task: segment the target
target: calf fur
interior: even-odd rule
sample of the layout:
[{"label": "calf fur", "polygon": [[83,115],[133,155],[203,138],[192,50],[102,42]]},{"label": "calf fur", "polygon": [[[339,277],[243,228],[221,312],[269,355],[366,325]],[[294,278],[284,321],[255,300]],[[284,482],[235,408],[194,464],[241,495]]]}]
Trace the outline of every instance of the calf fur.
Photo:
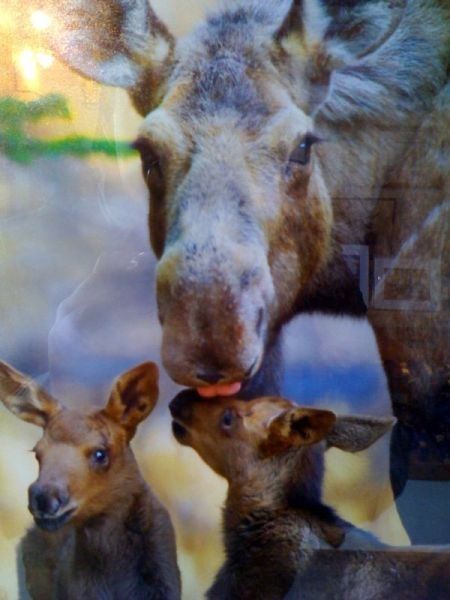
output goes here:
[{"label": "calf fur", "polygon": [[29,509],[37,524],[28,531],[20,546],[28,591],[34,600],[109,600],[142,599],[175,600],[180,598],[180,577],[177,565],[174,533],[169,515],[143,480],[129,443],[135,433],[138,424],[150,414],[158,398],[158,369],[153,363],[144,363],[125,373],[116,381],[106,406],[100,410],[85,413],[67,409],[23,375],[4,363],[0,363],[0,398],[8,409],[21,419],[43,427],[44,432],[34,449],[39,465],[39,478],[29,487]]},{"label": "calf fur", "polygon": [[381,551],[373,550],[318,550],[299,573],[294,584],[284,600],[382,600],[391,598],[397,600],[447,600],[450,596],[450,554],[448,548],[430,547],[402,548],[388,548]]},{"label": "calf fur", "polygon": [[[207,595],[210,600],[258,600],[276,600],[284,597],[296,581],[288,598],[348,598],[354,600],[385,598],[384,592],[400,592],[406,581],[414,586],[420,580],[420,589],[436,584],[435,577],[439,572],[436,560],[450,567],[450,555],[415,554],[415,558],[408,552],[397,551],[390,556],[386,546],[370,534],[341,519],[333,510],[322,503],[323,462],[325,448],[332,446],[351,452],[357,452],[370,446],[391,427],[393,420],[368,417],[338,417],[329,411],[299,407],[282,398],[266,397],[247,402],[235,399],[203,400],[194,392],[186,391],[178,395],[170,405],[173,421],[173,432],[178,442],[192,447],[211,468],[227,479],[229,486],[223,517],[226,559]],[[364,556],[373,561],[376,567],[364,569],[368,576],[359,580],[352,577],[365,562]],[[325,593],[331,587],[337,594],[330,596]],[[372,580],[377,593],[370,595]],[[304,581],[310,584],[310,593]]]}]

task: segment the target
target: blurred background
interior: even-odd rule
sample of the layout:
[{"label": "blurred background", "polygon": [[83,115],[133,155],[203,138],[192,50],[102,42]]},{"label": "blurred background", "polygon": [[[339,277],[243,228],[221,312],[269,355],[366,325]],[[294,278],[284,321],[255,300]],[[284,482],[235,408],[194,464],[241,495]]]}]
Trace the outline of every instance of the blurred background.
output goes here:
[{"label": "blurred background", "polygon": [[[159,363],[160,330],[156,315],[153,273],[155,262],[149,249],[146,225],[147,197],[137,156],[120,156],[110,158],[86,152],[83,157],[41,155],[29,160],[0,151],[0,358],[33,377],[67,405],[100,405],[105,402],[113,378],[133,365],[148,359]],[[74,135],[95,139],[133,141],[139,121],[123,91],[104,88],[69,71],[42,44],[42,34],[50,24],[45,12],[30,10],[19,0],[2,0],[0,15],[0,96],[22,102],[42,101],[48,94],[60,94],[66,99],[71,118],[62,110],[30,124],[22,124],[31,138],[47,140]],[[222,561],[220,511],[226,490],[225,483],[213,474],[190,449],[178,447],[171,435],[167,405],[178,389],[162,371],[160,402],[151,417],[141,426],[134,445],[144,476],[169,510],[175,523],[185,599],[193,600],[202,596]],[[299,318],[286,330],[285,343],[286,358],[285,395],[300,403],[327,407],[342,413],[391,414],[390,401],[372,330],[366,321],[312,316]],[[366,452],[352,457],[334,449],[327,454],[326,498],[343,516],[374,531],[389,543],[407,544],[409,540],[393,502],[389,479],[389,442],[388,435]],[[37,476],[37,465],[30,451],[40,434],[38,429],[16,419],[0,406],[0,599],[17,599],[16,545],[32,522],[27,510],[26,488]],[[154,9],[178,36],[188,31],[214,1],[185,0],[181,11],[175,0],[153,0]]]}]

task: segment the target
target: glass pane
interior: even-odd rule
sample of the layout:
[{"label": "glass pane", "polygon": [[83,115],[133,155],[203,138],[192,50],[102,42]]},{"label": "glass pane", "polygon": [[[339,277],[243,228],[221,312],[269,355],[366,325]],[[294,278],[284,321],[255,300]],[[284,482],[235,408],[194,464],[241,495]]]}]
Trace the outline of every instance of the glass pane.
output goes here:
[{"label": "glass pane", "polygon": [[[233,383],[241,397],[280,396],[300,406],[377,419],[397,418],[394,426],[363,450],[351,453],[333,446],[326,451],[323,484],[319,466],[311,477],[324,497],[302,498],[302,511],[329,505],[343,519],[394,546],[449,543],[450,522],[449,201],[448,134],[449,92],[445,77],[445,2],[438,0],[427,2],[422,20],[412,16],[401,2],[331,1],[303,3],[316,9],[300,13],[300,3],[259,2],[259,10],[234,9],[196,30],[214,0],[151,1],[157,15],[175,37],[177,65],[173,67],[171,39],[161,25],[149,42],[142,14],[129,16],[130,3],[95,0],[67,16],[70,3],[6,1],[0,15],[0,357],[71,409],[102,410],[116,378],[138,364],[153,360],[160,369],[159,402],[138,431],[132,446],[143,477],[170,514],[175,530],[184,599],[198,599],[209,589],[224,560],[222,509],[230,488],[189,446],[177,443],[168,404],[182,389],[176,382],[225,395]],[[32,524],[27,491],[40,469],[31,451],[43,432],[2,408],[0,412],[0,598],[15,599],[27,584],[17,549]],[[269,431],[275,403],[264,409],[265,420],[239,404],[239,418],[251,420],[250,443]],[[235,456],[226,444],[211,411],[198,425],[202,440],[215,434],[219,456]],[[59,440],[58,454],[68,450],[72,468],[104,448]],[[0,375],[0,395],[5,404],[24,391]],[[324,577],[320,569],[334,560],[326,557],[301,585],[314,585]],[[87,476],[78,475],[70,490],[87,481],[84,499],[96,487]],[[144,137],[143,165],[131,143]],[[140,30],[129,48],[127,34]],[[333,537],[325,524],[326,549]],[[48,578],[43,562],[36,577]],[[158,66],[147,72],[149,55]],[[140,73],[133,85],[119,85]],[[411,0],[412,12],[424,3]],[[116,85],[99,84],[112,76]],[[301,426],[288,442],[303,435]]]}]

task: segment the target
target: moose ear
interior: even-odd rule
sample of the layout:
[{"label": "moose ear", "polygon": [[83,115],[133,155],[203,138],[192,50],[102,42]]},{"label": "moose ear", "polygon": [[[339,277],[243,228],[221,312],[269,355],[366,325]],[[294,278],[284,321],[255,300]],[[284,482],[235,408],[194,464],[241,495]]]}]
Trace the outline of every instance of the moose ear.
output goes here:
[{"label": "moose ear", "polygon": [[285,0],[283,4],[287,6],[287,11],[279,29],[276,31],[275,40],[282,41],[291,35],[300,38],[305,47],[311,46],[313,42],[320,42],[324,35],[327,26],[330,19],[321,3],[317,0],[291,0],[288,4]]},{"label": "moose ear", "polygon": [[42,0],[40,4],[50,18],[50,25],[45,31],[50,45],[56,54],[73,69],[88,78],[107,85],[126,88],[136,108],[141,115],[146,115],[160,99],[161,86],[168,76],[171,69],[175,44],[174,38],[153,11],[148,0],[47,0]]},{"label": "moose ear", "polygon": [[150,414],[154,407],[157,401],[159,392],[158,385],[158,369],[155,363],[150,362],[146,362],[124,373],[118,378],[113,387],[110,397],[106,406],[102,412],[123,427],[127,433],[127,439],[130,440],[134,435],[138,424]]},{"label": "moose ear", "polygon": [[[407,0],[362,2],[342,3],[337,1],[323,2],[319,0],[291,0],[290,6],[283,21],[274,38],[294,60],[300,61],[305,77],[310,83],[308,104],[311,115],[330,97],[336,95],[336,102],[332,102],[333,115],[337,109],[333,106],[340,103],[344,106],[339,112],[347,116],[353,100],[361,95],[361,80],[367,80],[368,88],[367,94],[383,93],[376,78],[373,82],[369,77],[378,75],[380,68],[387,68],[382,48],[395,34],[404,16]],[[367,104],[366,96],[360,102]]]},{"label": "moose ear", "polygon": [[335,415],[332,411],[295,407],[284,411],[270,422],[269,427],[268,435],[265,441],[261,444],[260,449],[263,455],[268,456],[279,453],[293,447],[297,447],[314,444],[324,439],[332,428],[336,419]]},{"label": "moose ear", "polygon": [[55,414],[61,410],[60,404],[44,390],[39,387],[29,378],[5,363],[0,361],[0,398],[5,406],[14,414],[18,417],[23,420],[42,427],[45,427],[48,422]]},{"label": "moose ear", "polygon": [[[407,0],[397,0],[393,2],[386,2],[382,0],[375,0],[371,2],[354,2],[350,5],[337,1],[324,3],[320,0],[289,0],[284,19],[275,34],[275,39],[282,42],[291,35],[300,42],[303,50],[302,55],[310,58],[314,56],[315,50],[327,47],[331,53],[337,51],[355,59],[359,59],[372,53],[380,48],[391,36],[395,31],[403,18]],[[286,7],[286,0],[280,4]]]},{"label": "moose ear", "polygon": [[396,421],[394,417],[388,418],[382,418],[359,416],[338,416],[335,424],[327,436],[327,443],[328,447],[333,446],[348,452],[359,452],[369,447],[373,444],[383,435],[390,430]]}]

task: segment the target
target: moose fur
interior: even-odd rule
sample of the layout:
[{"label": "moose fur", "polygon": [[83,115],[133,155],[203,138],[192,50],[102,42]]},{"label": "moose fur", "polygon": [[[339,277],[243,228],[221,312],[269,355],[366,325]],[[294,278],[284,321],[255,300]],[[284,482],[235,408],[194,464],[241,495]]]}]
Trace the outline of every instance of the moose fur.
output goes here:
[{"label": "moose fur", "polygon": [[169,515],[143,480],[129,444],[138,424],[152,411],[158,396],[158,371],[154,363],[145,363],[123,374],[115,384],[108,402],[102,410],[84,413],[80,410],[68,410],[24,375],[4,363],[0,363],[0,398],[8,409],[20,418],[43,428],[45,433],[34,449],[39,465],[39,478],[29,489],[29,510],[33,515],[36,525],[28,531],[21,543],[19,560],[23,562],[26,586],[33,600],[64,599],[73,600],[83,598],[88,600],[129,598],[163,600],[180,598],[180,577],[176,560],[175,538]]},{"label": "moose fur", "polygon": [[[79,0],[47,3],[56,24],[49,37],[55,51],[72,67],[100,83],[124,87],[144,119],[135,146],[141,153],[144,176],[150,191],[150,238],[158,261],[157,292],[160,319],[163,327],[162,355],[165,367],[176,382],[193,387],[240,382],[242,398],[279,391],[280,337],[283,325],[297,313],[318,311],[362,317],[367,311],[354,274],[349,269],[341,249],[347,244],[370,244],[372,267],[378,259],[390,261],[391,269],[375,283],[369,311],[389,379],[396,414],[403,420],[402,404],[412,404],[419,422],[426,420],[431,398],[444,393],[450,354],[445,298],[440,297],[448,272],[449,163],[448,138],[450,112],[448,74],[450,47],[449,7],[446,0],[269,0],[234,0],[226,2],[186,38],[176,41],[145,0]],[[380,310],[377,301],[397,276],[402,265],[407,306],[391,311]],[[428,312],[417,311],[416,271],[431,272],[434,298]],[[394,215],[385,213],[394,202]]]},{"label": "moose fur", "polygon": [[207,595],[210,600],[279,600],[285,598],[365,600],[369,598],[445,598],[450,590],[450,581],[446,573],[450,564],[450,552],[390,548],[368,533],[343,520],[329,507],[322,502],[323,456],[325,448],[333,446],[349,452],[357,452],[370,446],[391,427],[393,420],[368,417],[337,417],[330,411],[299,407],[284,399],[269,397],[246,401],[232,399],[202,400],[194,391],[184,391],[171,402],[174,435],[180,443],[192,447],[208,465],[229,482],[223,518],[226,559]]}]

